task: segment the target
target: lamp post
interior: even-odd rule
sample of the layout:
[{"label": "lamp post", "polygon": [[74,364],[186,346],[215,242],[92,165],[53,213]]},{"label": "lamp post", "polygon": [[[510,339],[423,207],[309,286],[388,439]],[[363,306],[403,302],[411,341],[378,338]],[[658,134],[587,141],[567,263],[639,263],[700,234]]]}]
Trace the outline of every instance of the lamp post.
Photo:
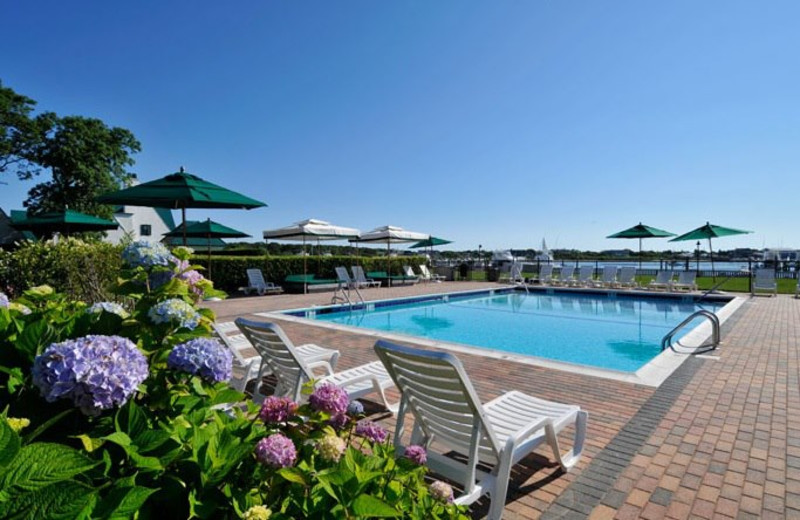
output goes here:
[{"label": "lamp post", "polygon": [[700,273],[699,267],[700,259],[700,248],[701,244],[699,240],[696,243],[696,268],[697,274],[699,277]]}]

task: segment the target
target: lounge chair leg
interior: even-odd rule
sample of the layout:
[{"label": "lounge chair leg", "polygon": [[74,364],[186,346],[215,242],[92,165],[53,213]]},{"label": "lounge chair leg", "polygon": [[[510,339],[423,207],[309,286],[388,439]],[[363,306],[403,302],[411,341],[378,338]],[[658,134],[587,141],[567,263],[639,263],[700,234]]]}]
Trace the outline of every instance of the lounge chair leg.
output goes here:
[{"label": "lounge chair leg", "polygon": [[579,460],[582,454],[585,439],[588,414],[586,411],[578,411],[574,425],[575,431],[575,435],[572,450],[563,455],[561,454],[556,433],[552,425],[547,425],[545,428],[547,438],[556,459],[564,472],[568,472]]},{"label": "lounge chair leg", "polygon": [[503,460],[499,461],[496,475],[496,479],[490,491],[490,505],[486,520],[498,520],[502,519],[504,509],[507,496],[508,486],[510,478],[511,462],[504,456]]}]

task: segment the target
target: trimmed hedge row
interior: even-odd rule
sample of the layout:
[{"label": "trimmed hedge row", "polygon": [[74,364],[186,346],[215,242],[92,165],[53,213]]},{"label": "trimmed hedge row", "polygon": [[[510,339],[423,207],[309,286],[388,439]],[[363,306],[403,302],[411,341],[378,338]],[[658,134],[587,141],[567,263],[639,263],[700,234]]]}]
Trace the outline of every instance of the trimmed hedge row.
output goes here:
[{"label": "trimmed hedge row", "polygon": [[[251,256],[247,257],[235,256],[217,256],[211,258],[210,274],[208,268],[208,257],[197,252],[192,259],[192,265],[201,265],[206,268],[204,274],[214,282],[214,287],[231,293],[248,284],[246,268],[260,268],[267,281],[272,281],[279,285],[291,274],[304,274],[304,256]],[[306,273],[315,275],[320,278],[336,278],[335,267],[342,266],[362,265],[365,271],[387,271],[391,263],[391,273],[400,274],[403,266],[409,265],[418,273],[418,266],[426,260],[423,256],[383,257],[325,256],[318,257],[305,257]]]},{"label": "trimmed hedge row", "polygon": [[48,285],[76,300],[80,300],[92,303],[110,299],[110,287],[115,285],[120,274],[122,266],[120,256],[122,247],[103,242],[85,242],[77,239],[65,238],[56,243],[40,241],[27,241],[14,251],[0,251],[0,290],[14,297],[19,295],[29,288],[41,285]]}]

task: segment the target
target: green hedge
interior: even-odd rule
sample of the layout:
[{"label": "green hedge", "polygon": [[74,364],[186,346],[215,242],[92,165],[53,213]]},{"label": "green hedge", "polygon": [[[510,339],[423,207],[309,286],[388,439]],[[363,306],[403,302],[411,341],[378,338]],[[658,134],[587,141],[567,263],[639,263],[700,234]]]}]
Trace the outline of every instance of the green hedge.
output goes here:
[{"label": "green hedge", "polygon": [[[238,288],[248,284],[246,269],[259,267],[267,280],[280,285],[289,274],[304,274],[304,256],[298,256],[217,256],[211,258],[210,274],[208,270],[208,257],[198,252],[192,259],[192,265],[201,265],[207,269],[205,273],[214,283],[214,287],[233,294]],[[381,257],[327,256],[306,256],[306,272],[321,278],[336,278],[335,267],[342,266],[362,265],[365,271],[385,271],[391,262],[391,273],[400,274],[404,265],[411,265],[418,274],[418,266],[426,260],[421,256],[406,256],[389,258]]]},{"label": "green hedge", "polygon": [[109,299],[111,287],[115,285],[121,270],[120,247],[104,242],[88,242],[70,238],[61,240],[57,243],[38,241],[27,241],[14,251],[0,251],[0,290],[15,297],[29,288],[41,285],[48,285],[73,299],[89,302],[95,302]]}]

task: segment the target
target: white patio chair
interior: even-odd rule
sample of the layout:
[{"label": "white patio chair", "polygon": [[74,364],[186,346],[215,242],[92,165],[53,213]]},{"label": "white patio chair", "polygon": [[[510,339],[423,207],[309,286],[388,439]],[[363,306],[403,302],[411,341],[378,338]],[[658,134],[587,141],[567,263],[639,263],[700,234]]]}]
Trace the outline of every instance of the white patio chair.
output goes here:
[{"label": "white patio chair", "polygon": [[674,277],[674,271],[670,270],[661,270],[657,272],[656,277],[647,284],[647,289],[656,290],[662,289],[666,290],[669,289]]},{"label": "white patio chair", "polygon": [[421,279],[424,281],[440,282],[444,280],[446,277],[438,274],[432,274],[428,268],[426,264],[420,264],[419,267],[421,275]]},{"label": "white patio chair", "polygon": [[[578,407],[547,401],[516,391],[509,392],[485,404],[481,403],[460,361],[450,353],[420,350],[393,344],[382,340],[375,343],[375,349],[401,393],[394,443],[401,454],[405,448],[402,441],[406,413],[411,412],[415,420],[410,444],[423,445],[427,450],[427,466],[433,471],[462,485],[465,492],[454,501],[467,506],[487,493],[492,497],[487,518],[494,520],[502,517],[512,466],[545,442],[550,446],[558,463],[565,472],[576,464],[582,452],[588,414]],[[575,426],[574,448],[564,455],[560,451],[557,434],[570,424]],[[451,451],[463,455],[465,462],[446,456]],[[494,465],[488,472],[478,468],[479,464]]]},{"label": "white patio chair", "polygon": [[259,295],[264,295],[268,293],[278,293],[283,292],[283,288],[271,282],[265,281],[262,271],[257,268],[249,268],[246,270],[248,278],[248,286],[240,288],[246,295],[249,295],[250,291],[254,291]]},{"label": "white patio chair", "polygon": [[670,290],[673,291],[685,290],[689,291],[693,291],[697,290],[696,279],[696,271],[680,271],[677,282],[672,282],[670,285]]},{"label": "white patio chair", "polygon": [[616,280],[611,284],[612,287],[621,288],[635,288],[638,286],[635,279],[636,271],[636,267],[630,266],[622,266],[620,270]]},{"label": "white patio chair", "polygon": [[340,287],[342,287],[350,289],[357,288],[357,284],[355,280],[351,278],[346,268],[342,266],[338,267],[335,267],[335,270]]},{"label": "white patio chair", "polygon": [[370,287],[380,287],[382,282],[369,278],[367,278],[363,269],[361,266],[355,265],[357,266],[351,266],[351,270],[353,275],[353,278],[359,288]]},{"label": "white patio chair", "polygon": [[[373,393],[377,393],[388,410],[395,412],[398,407],[389,403],[385,395],[385,390],[395,385],[383,365],[377,361],[336,373],[328,362],[321,360],[307,363],[279,326],[275,324],[238,318],[235,323],[259,353],[263,362],[267,363],[277,380],[275,395],[289,397],[298,402],[302,399],[301,390],[306,382],[314,380],[315,385],[331,382],[345,389],[351,400],[360,398]],[[313,368],[322,367],[328,373],[320,378],[314,377]]]},{"label": "white patio chair", "polygon": [[594,266],[585,265],[580,267],[577,279],[574,280],[570,285],[574,287],[581,287],[588,286],[592,285],[594,273]]},{"label": "white patio chair", "polygon": [[527,280],[529,283],[533,282],[537,282],[542,285],[550,284],[553,279],[553,265],[548,263],[540,266],[539,272],[537,277]]},{"label": "white patio chair", "polygon": [[509,278],[509,283],[517,285],[526,283],[523,274],[523,264],[515,261],[510,265]]},{"label": "white patio chair", "polygon": [[561,286],[567,286],[571,284],[574,280],[575,266],[562,266],[558,278],[551,279],[551,284]]},{"label": "white patio chair", "polygon": [[404,278],[403,283],[408,282],[414,284],[418,283],[420,279],[418,275],[415,274],[412,267],[406,264],[403,268],[403,274]]},{"label": "white patio chair", "polygon": [[[216,335],[233,354],[234,362],[237,368],[234,372],[234,376],[231,382],[231,386],[238,391],[244,391],[247,384],[255,378],[258,382],[254,390],[253,395],[255,401],[261,401],[265,396],[259,392],[261,378],[273,372],[268,364],[263,362],[262,358],[233,321],[211,323]],[[322,361],[334,371],[340,354],[338,350],[325,348],[315,344],[304,344],[296,347],[297,352],[307,364],[312,364]],[[252,355],[249,351],[256,352]]]},{"label": "white patio chair", "polygon": [[592,281],[592,287],[599,288],[608,288],[612,286],[616,281],[617,270],[618,270],[617,266],[610,266],[608,265],[603,267],[602,272],[600,279]]},{"label": "white patio chair", "polygon": [[775,270],[773,269],[760,268],[755,270],[755,275],[751,287],[751,294],[755,295],[760,291],[771,293],[770,296],[777,295],[777,282],[775,276]]}]

